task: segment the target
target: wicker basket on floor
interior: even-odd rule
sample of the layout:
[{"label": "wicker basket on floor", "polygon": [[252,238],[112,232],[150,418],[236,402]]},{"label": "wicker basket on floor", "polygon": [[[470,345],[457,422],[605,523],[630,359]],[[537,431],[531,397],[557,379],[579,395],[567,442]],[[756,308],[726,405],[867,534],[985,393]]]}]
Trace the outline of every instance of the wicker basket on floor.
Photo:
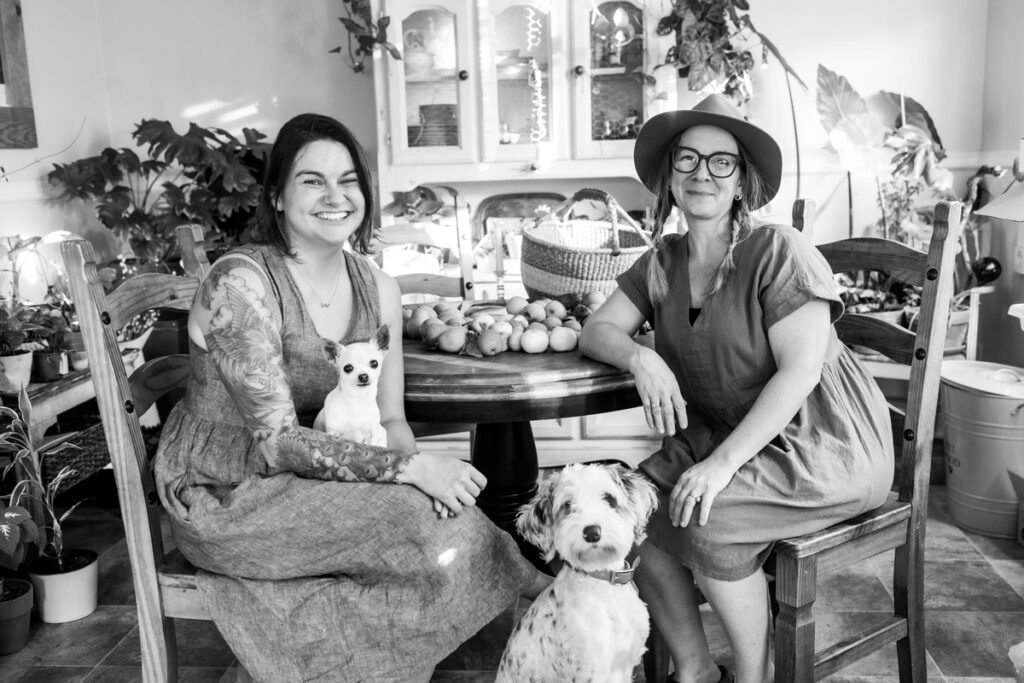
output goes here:
[{"label": "wicker basket on floor", "polygon": [[100,470],[110,463],[110,459],[102,423],[97,423],[78,432],[68,438],[67,443],[77,446],[63,449],[57,452],[46,452],[41,459],[42,477],[44,484],[49,484],[65,466],[75,470],[74,474],[67,478],[61,486],[61,491],[66,491]]},{"label": "wicker basket on floor", "polygon": [[[523,230],[521,274],[524,286],[531,299],[543,296],[552,297],[572,293],[581,294],[596,290],[608,296],[616,287],[615,278],[629,268],[652,244],[649,236],[609,194],[597,189],[581,189],[570,198]],[[607,206],[608,220],[587,220],[568,217],[575,205],[584,200],[599,201]]]}]

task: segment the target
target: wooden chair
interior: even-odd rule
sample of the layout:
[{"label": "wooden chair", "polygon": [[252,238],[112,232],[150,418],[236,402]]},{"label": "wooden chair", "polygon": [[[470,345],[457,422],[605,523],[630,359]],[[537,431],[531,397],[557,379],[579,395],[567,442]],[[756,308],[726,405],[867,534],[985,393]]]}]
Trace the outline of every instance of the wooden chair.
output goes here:
[{"label": "wooden chair", "polygon": [[[895,641],[901,681],[921,683],[926,679],[925,664],[923,586],[924,546],[931,453],[947,321],[953,292],[952,274],[960,221],[960,203],[941,203],[936,207],[933,236],[926,254],[896,242],[875,238],[854,238],[819,246],[835,272],[858,270],[900,271],[909,282],[923,287],[920,317],[916,334],[895,325],[855,314],[844,315],[835,325],[843,342],[869,347],[895,361],[910,366],[906,413],[892,410],[896,463],[894,492],[880,508],[819,532],[782,541],[775,548],[775,588],[780,611],[775,623],[776,681],[813,681],[829,675],[870,653]],[[885,552],[893,552],[891,592],[894,596],[893,612],[869,629],[863,630],[820,652],[816,652],[813,609],[818,575]]]},{"label": "wooden chair", "polygon": [[[900,271],[908,282],[923,287],[920,317],[916,333],[872,317],[847,313],[835,325],[843,342],[868,347],[910,368],[906,412],[890,407],[896,458],[894,486],[888,500],[879,508],[815,533],[777,542],[771,558],[774,562],[774,601],[779,605],[775,623],[775,681],[816,681],[891,643],[895,643],[901,682],[925,683],[926,678],[923,592],[924,546],[931,453],[946,329],[953,289],[952,275],[960,222],[960,203],[941,203],[936,207],[933,236],[926,254],[898,242],[877,238],[852,238],[818,246],[835,272],[862,270]],[[814,607],[819,576],[886,552],[892,553],[890,590],[894,598],[892,611],[868,628],[841,638],[837,644],[816,651]],[[663,643],[654,638],[648,660],[648,681],[663,681],[668,669]]]},{"label": "wooden chair", "polygon": [[816,205],[813,200],[801,199],[797,198],[794,202],[792,210],[792,223],[793,227],[807,235],[809,240],[813,238],[813,229],[816,216]]},{"label": "wooden chair", "polygon": [[473,241],[480,241],[487,233],[486,221],[490,218],[535,218],[542,206],[556,207],[565,201],[566,197],[560,193],[550,192],[524,192],[492,195],[482,200],[475,209],[473,216]]},{"label": "wooden chair", "polygon": [[439,264],[439,272],[392,272],[403,295],[412,294],[422,294],[440,297],[470,300],[474,298],[472,247],[468,209],[457,190],[449,186],[440,185],[436,186],[424,186],[450,201],[455,210],[453,220],[439,223],[425,222],[402,222],[382,227],[374,243],[374,251],[379,252],[384,249],[398,246],[417,247],[421,246],[436,247],[451,253],[457,262],[451,267],[444,263]]},{"label": "wooden chair", "polygon": [[[204,274],[209,270],[200,225],[190,225],[177,228],[186,276],[149,273],[131,277],[106,295],[99,280],[93,246],[80,238],[62,243],[61,249],[70,288],[82,329],[84,344],[117,486],[128,549],[138,613],[143,679],[147,683],[177,681],[177,650],[173,618],[207,620],[211,618],[195,584],[195,570],[176,549],[165,550],[161,533],[161,508],[146,447],[138,419],[156,400],[186,385],[190,370],[188,355],[176,354],[150,359],[128,377],[114,333],[138,313],[153,309],[189,310]],[[252,680],[240,666],[237,680]]]}]

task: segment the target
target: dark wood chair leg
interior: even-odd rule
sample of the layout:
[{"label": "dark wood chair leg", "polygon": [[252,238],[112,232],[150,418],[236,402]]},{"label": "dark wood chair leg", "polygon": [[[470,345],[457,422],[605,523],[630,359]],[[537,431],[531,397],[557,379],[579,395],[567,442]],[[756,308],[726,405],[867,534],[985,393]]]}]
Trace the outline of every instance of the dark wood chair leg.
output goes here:
[{"label": "dark wood chair leg", "polygon": [[898,662],[901,683],[925,683],[927,677],[926,666],[923,595],[923,554],[910,549],[909,544],[895,549],[894,578],[894,602],[896,615],[907,618],[908,635],[896,642]]},{"label": "dark wood chair leg", "polygon": [[647,642],[647,649],[643,657],[643,667],[647,683],[664,683],[669,673],[670,657],[667,646],[657,629],[652,623],[650,632]]},{"label": "dark wood chair leg", "polygon": [[795,558],[776,553],[776,571],[775,592],[779,607],[779,613],[775,623],[775,681],[783,683],[809,683],[814,680],[815,629],[813,610],[813,604],[816,598],[817,568],[816,558]]}]

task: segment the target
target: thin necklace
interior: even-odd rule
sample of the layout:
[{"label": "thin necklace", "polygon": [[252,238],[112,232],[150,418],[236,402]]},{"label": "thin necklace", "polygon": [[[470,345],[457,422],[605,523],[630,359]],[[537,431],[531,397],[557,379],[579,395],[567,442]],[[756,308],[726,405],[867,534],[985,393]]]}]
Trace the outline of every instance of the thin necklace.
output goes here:
[{"label": "thin necklace", "polygon": [[307,286],[319,304],[320,308],[325,309],[330,307],[337,292],[340,282],[341,265],[340,264],[334,279],[334,287],[329,297],[325,300],[320,297],[313,286],[297,267],[295,270],[300,278]]}]

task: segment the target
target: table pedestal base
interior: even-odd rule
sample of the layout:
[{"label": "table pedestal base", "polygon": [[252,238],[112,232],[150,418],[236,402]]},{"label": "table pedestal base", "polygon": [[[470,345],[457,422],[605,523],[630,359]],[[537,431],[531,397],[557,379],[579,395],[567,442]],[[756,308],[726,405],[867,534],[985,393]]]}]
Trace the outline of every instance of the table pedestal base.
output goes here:
[{"label": "table pedestal base", "polygon": [[[538,549],[521,538],[515,527],[515,520],[519,508],[530,501],[536,490],[539,469],[536,449],[530,422],[484,423],[477,425],[470,462],[488,479],[488,485],[477,499],[477,505],[498,527],[510,533],[519,545],[524,555],[536,566],[543,571],[550,572]],[[496,482],[501,482],[501,488],[496,487]]]}]

